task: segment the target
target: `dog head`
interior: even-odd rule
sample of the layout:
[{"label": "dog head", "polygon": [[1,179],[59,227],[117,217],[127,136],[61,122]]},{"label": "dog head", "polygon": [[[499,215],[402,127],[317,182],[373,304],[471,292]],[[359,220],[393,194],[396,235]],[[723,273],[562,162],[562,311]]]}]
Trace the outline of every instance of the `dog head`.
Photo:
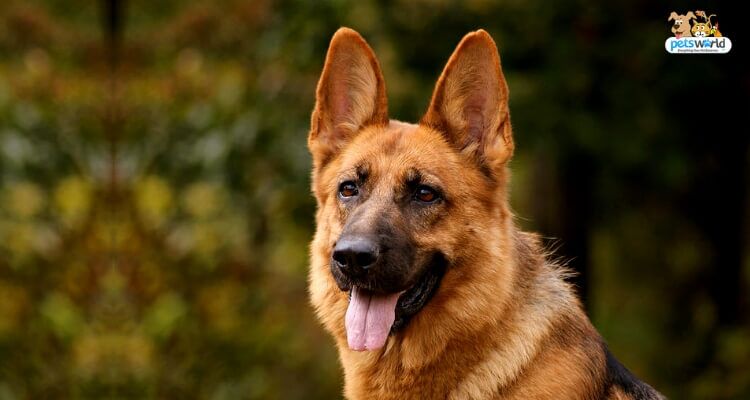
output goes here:
[{"label": "dog head", "polygon": [[672,12],[669,17],[667,21],[673,21],[673,24],[671,28],[671,32],[678,38],[685,36],[691,36],[691,28],[690,21],[697,19],[695,15],[692,11],[690,11],[683,15],[677,14],[676,12]]},{"label": "dog head", "polygon": [[[383,346],[388,335],[401,329],[437,295],[441,280],[465,279],[482,269],[472,270],[472,260],[492,258],[485,253],[500,251],[497,241],[505,239],[498,221],[510,221],[505,199],[506,164],[514,151],[508,108],[508,90],[495,43],[485,31],[473,32],[464,37],[449,60],[437,83],[427,112],[417,125],[389,120],[384,79],[375,55],[362,37],[352,30],[343,27],[333,36],[318,86],[308,143],[313,159],[312,187],[318,204],[316,234],[312,245],[311,286],[312,301],[327,327],[347,339],[349,347],[356,350],[375,349]],[[467,266],[464,270],[454,271],[456,265]]]}]

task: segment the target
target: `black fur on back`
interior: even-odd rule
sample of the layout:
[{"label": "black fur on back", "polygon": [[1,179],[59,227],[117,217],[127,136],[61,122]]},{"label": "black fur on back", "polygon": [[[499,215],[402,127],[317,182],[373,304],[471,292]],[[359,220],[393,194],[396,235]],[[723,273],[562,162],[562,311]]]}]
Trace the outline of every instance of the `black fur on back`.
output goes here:
[{"label": "black fur on back", "polygon": [[664,400],[665,398],[650,386],[636,377],[624,366],[616,359],[605,345],[604,348],[606,356],[606,365],[610,391],[617,387],[624,393],[628,395],[633,399],[638,400]]}]

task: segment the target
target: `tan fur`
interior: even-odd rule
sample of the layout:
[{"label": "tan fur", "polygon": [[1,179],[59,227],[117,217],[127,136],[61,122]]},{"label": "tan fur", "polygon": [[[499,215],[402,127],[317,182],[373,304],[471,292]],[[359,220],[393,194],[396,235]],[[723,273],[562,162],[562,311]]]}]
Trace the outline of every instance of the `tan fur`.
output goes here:
[{"label": "tan fur", "polygon": [[[514,225],[507,198],[508,164],[513,148],[508,105],[508,92],[495,44],[487,33],[481,30],[467,35],[455,50],[437,84],[429,109],[419,125],[384,120],[386,109],[382,76],[372,51],[357,33],[345,28],[334,34],[318,89],[309,142],[314,162],[312,188],[318,203],[316,233],[311,246],[309,289],[312,303],[320,320],[336,341],[345,375],[344,395],[350,399],[578,399],[619,398],[607,388],[603,343],[583,312],[570,286],[565,281],[565,270],[547,261],[535,235],[520,232]],[[340,180],[363,162],[368,162],[371,185],[364,224],[380,215],[396,215],[392,192],[409,169],[418,168],[426,180],[446,189],[446,204],[436,213],[427,212],[413,227],[417,249],[439,249],[450,264],[434,297],[410,321],[403,330],[391,335],[382,349],[358,353],[348,348],[344,320],[349,295],[338,288],[329,269],[332,250],[343,228],[347,216],[336,195]]]}]

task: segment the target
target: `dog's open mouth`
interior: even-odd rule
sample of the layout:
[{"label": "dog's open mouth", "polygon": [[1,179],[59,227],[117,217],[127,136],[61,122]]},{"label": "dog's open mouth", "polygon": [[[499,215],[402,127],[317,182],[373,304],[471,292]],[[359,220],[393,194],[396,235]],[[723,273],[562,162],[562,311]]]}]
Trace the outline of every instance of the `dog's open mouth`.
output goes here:
[{"label": "dog's open mouth", "polygon": [[393,333],[404,327],[412,316],[419,312],[432,297],[436,291],[444,274],[446,262],[442,256],[438,256],[415,285],[402,292],[380,294],[355,285],[351,287],[349,305],[346,313],[345,322],[348,344],[350,348],[356,351],[375,350],[384,346],[389,334]]}]

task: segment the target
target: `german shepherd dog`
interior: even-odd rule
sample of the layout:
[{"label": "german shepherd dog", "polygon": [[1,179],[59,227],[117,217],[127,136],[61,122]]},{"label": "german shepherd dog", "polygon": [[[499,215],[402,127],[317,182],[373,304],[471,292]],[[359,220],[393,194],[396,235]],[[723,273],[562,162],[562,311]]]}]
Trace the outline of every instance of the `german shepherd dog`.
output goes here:
[{"label": "german shepherd dog", "polygon": [[311,301],[320,320],[336,341],[345,375],[344,395],[350,399],[659,399],[664,397],[635,377],[610,354],[604,342],[589,321],[566,278],[566,270],[548,260],[537,236],[517,230],[508,203],[509,162],[514,148],[508,105],[508,90],[495,43],[487,32],[480,30],[463,37],[438,80],[428,109],[418,125],[389,120],[384,77],[372,50],[358,32],[342,27],[332,38],[317,90],[308,143],[313,158],[312,189],[317,201],[316,232],[311,247],[309,286]]}]

